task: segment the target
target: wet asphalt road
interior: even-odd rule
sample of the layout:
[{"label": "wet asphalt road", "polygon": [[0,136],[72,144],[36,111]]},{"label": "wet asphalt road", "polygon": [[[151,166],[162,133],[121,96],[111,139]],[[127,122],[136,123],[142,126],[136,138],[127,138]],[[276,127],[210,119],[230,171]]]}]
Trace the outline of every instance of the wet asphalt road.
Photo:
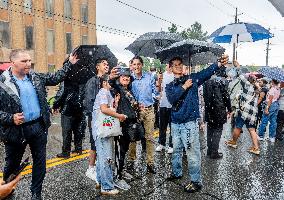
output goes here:
[{"label": "wet asphalt road", "polygon": [[[194,194],[190,194],[183,192],[183,185],[188,183],[186,158],[184,156],[184,174],[183,179],[173,182],[166,181],[165,177],[169,175],[171,167],[170,165],[171,155],[164,152],[156,153],[155,158],[155,164],[157,168],[157,174],[153,175],[146,173],[145,162],[143,162],[145,155],[139,153],[139,158],[132,173],[135,174],[135,180],[130,183],[131,189],[127,191],[122,191],[119,195],[110,197],[100,196],[99,191],[95,189],[95,184],[84,175],[88,165],[87,158],[82,159],[53,167],[48,169],[43,188],[43,198],[47,200],[55,200],[59,199],[70,200],[79,200],[130,199],[146,199],[165,200],[172,199],[179,200],[188,199],[195,200],[200,199],[209,200],[213,199],[232,200],[246,199],[253,200],[280,200],[284,199],[284,153],[284,143],[279,143],[272,144],[268,141],[261,142],[261,154],[259,157],[248,153],[247,149],[251,146],[249,133],[245,129],[238,144],[238,149],[231,149],[225,146],[224,141],[230,137],[229,126],[225,125],[224,131],[220,146],[220,150],[224,155],[223,159],[219,160],[211,160],[206,157],[206,142],[205,135],[201,134],[202,163],[203,187],[202,191]],[[60,126],[54,123],[49,132],[49,137],[47,149],[47,159],[53,158],[60,152],[62,139]],[[30,194],[29,187],[31,180],[31,175],[26,175],[19,184],[15,193],[11,199],[23,200],[30,199]],[[0,146],[0,153],[2,157],[0,164],[3,168],[4,152],[3,146]],[[88,150],[88,135],[87,133],[84,148]],[[56,118],[53,122],[60,122]],[[30,154],[28,148],[26,154]]]}]

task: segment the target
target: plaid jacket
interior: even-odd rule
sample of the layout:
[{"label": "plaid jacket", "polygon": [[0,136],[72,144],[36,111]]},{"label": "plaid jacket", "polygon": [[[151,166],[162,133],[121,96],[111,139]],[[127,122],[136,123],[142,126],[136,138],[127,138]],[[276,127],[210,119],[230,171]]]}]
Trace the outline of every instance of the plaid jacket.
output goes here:
[{"label": "plaid jacket", "polygon": [[238,113],[240,113],[243,120],[247,122],[252,125],[255,125],[257,118],[258,109],[257,104],[258,97],[253,85],[242,75],[241,75],[237,78],[239,79],[242,86],[241,88],[242,90],[239,100],[239,104],[237,108]]}]

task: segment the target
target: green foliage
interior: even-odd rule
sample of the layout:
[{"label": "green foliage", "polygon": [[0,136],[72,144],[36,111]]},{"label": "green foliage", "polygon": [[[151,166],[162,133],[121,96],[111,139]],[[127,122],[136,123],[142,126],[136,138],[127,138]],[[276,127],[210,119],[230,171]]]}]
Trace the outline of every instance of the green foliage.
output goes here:
[{"label": "green foliage", "polygon": [[282,69],[284,69],[284,63],[282,66]]},{"label": "green foliage", "polygon": [[177,26],[174,24],[173,23],[171,27],[168,27],[169,32],[173,33],[177,33]]},{"label": "green foliage", "polygon": [[206,40],[208,36],[208,32],[207,31],[203,32],[202,27],[202,26],[199,22],[195,22],[195,23],[191,25],[191,27],[184,30],[180,32],[178,32],[177,26],[174,24],[173,23],[171,27],[168,27],[168,30],[173,33],[180,33],[183,38],[186,39],[194,39],[204,41]]},{"label": "green foliage", "polygon": [[157,70],[157,72],[162,71],[160,72],[164,72],[166,67],[166,65],[165,64],[161,64],[160,60],[158,59],[154,59],[150,60],[149,58],[141,56],[143,60],[144,64],[143,67],[143,71],[150,71],[150,69],[153,65]]}]

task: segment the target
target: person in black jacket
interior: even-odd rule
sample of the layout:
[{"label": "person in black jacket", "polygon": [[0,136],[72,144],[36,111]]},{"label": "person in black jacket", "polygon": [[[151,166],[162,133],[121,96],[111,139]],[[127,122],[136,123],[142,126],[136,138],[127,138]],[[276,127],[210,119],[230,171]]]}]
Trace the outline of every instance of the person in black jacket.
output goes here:
[{"label": "person in black jacket", "polygon": [[55,86],[64,80],[71,69],[72,64],[75,64],[78,60],[76,56],[70,55],[69,61],[64,64],[63,68],[55,73],[36,73],[31,70],[31,58],[27,51],[22,49],[15,49],[10,52],[11,67],[1,74],[0,79],[0,138],[4,143],[6,156],[4,170],[4,182],[19,167],[27,144],[29,144],[33,160],[31,192],[32,192],[32,200],[41,199],[42,184],[45,176],[46,168],[46,153],[47,131],[51,124],[50,119],[49,107],[46,98],[46,86]]},{"label": "person in black jacket", "polygon": [[75,149],[73,152],[78,154],[82,154],[82,141],[86,127],[86,122],[85,118],[83,105],[84,93],[84,85],[79,85],[76,83],[69,81],[64,81],[60,86],[60,88],[55,97],[55,101],[53,107],[54,110],[60,109],[61,114],[61,118],[62,134],[63,140],[62,153],[58,154],[57,157],[64,158],[69,158],[71,150],[72,132],[74,136],[74,143]]},{"label": "person in black jacket", "polygon": [[131,178],[131,175],[127,173],[123,170],[124,168],[125,155],[129,149],[129,145],[131,141],[128,132],[129,128],[128,130],[130,124],[135,124],[138,120],[139,104],[135,99],[131,91],[131,85],[132,79],[131,75],[130,70],[129,68],[125,68],[120,70],[120,75],[118,79],[114,81],[114,79],[109,81],[111,86],[114,90],[114,94],[119,94],[120,98],[117,109],[117,113],[123,114],[127,116],[126,120],[123,122],[121,122],[122,131],[123,135],[119,137],[118,141],[119,145],[119,152],[116,152],[119,154],[118,159],[119,164],[118,165],[118,169],[117,174],[118,179],[117,182],[121,180],[123,176],[128,176],[125,178]]},{"label": "person in black jacket", "polygon": [[218,152],[220,139],[222,134],[223,126],[227,121],[228,113],[231,113],[231,105],[229,95],[227,89],[226,74],[225,69],[221,68],[217,72],[211,79],[205,82],[204,87],[205,114],[205,120],[207,123],[207,155],[212,159],[217,159],[222,158],[223,154]]}]

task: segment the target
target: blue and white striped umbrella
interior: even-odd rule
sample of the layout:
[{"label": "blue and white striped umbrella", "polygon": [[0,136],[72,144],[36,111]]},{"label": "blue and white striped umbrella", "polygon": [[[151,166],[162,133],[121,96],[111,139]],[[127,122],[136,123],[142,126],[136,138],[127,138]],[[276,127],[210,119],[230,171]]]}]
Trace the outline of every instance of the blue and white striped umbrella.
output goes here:
[{"label": "blue and white striped umbrella", "polygon": [[266,29],[260,25],[256,24],[246,23],[233,23],[222,27],[213,32],[209,37],[214,43],[228,43],[249,42],[254,42],[260,40],[271,38],[272,38],[272,34]]},{"label": "blue and white striped umbrella", "polygon": [[284,82],[284,70],[280,68],[276,67],[263,67],[259,70],[258,71],[259,73],[271,79],[273,79],[277,80],[281,82]]}]

